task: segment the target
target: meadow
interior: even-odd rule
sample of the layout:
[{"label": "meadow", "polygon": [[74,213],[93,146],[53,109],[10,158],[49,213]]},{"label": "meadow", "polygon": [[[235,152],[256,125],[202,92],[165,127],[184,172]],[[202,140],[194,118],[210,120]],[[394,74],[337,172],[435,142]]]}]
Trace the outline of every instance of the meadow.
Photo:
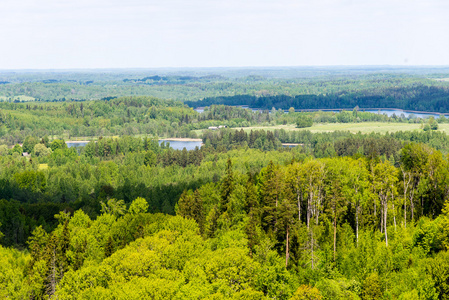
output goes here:
[{"label": "meadow", "polygon": [[[388,132],[391,133],[401,131],[414,131],[412,130],[422,131],[421,124],[400,123],[390,122],[362,122],[360,123],[321,123],[315,124],[311,127],[303,128],[296,128],[295,124],[264,126],[259,126],[243,127],[233,128],[238,130],[242,129],[246,132],[250,132],[252,130],[258,130],[262,129],[271,131],[283,129],[287,131],[295,131],[308,130],[313,133],[341,131],[349,131],[354,134],[359,132],[364,133],[371,133],[371,132],[384,134]],[[445,124],[439,124],[439,131],[445,132],[447,135],[449,132],[449,124],[443,123]],[[197,130],[196,133],[200,135],[203,130]]]}]

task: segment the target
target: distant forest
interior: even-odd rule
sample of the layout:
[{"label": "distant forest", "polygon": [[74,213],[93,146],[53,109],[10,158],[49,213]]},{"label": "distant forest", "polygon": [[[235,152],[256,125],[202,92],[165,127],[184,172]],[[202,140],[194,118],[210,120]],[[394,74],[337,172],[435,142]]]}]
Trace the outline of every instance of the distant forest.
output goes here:
[{"label": "distant forest", "polygon": [[249,95],[240,95],[206,98],[200,101],[186,101],[185,103],[193,107],[209,106],[215,104],[234,105],[232,106],[246,105],[252,108],[269,109],[273,108],[280,109],[288,109],[293,106],[296,109],[352,109],[357,106],[361,108],[395,108],[418,111],[428,111],[444,113],[449,112],[449,88],[445,87],[437,87],[433,86],[419,85],[420,86],[391,88],[383,90],[369,90],[346,93],[343,91],[337,93],[314,95],[298,95],[294,96],[284,95],[255,96]]},{"label": "distant forest", "polygon": [[397,108],[426,111],[448,112],[449,68],[385,68],[380,67],[362,68],[336,68],[297,68],[207,69],[172,70],[141,70],[137,72],[128,70],[102,70],[54,72],[12,72],[0,71],[0,101],[13,102],[43,101],[47,102],[99,100],[125,96],[148,96],[185,102],[192,106],[209,106],[213,104],[244,105],[259,108],[279,108],[288,109],[292,107],[299,109],[353,108],[357,105],[362,108]]}]

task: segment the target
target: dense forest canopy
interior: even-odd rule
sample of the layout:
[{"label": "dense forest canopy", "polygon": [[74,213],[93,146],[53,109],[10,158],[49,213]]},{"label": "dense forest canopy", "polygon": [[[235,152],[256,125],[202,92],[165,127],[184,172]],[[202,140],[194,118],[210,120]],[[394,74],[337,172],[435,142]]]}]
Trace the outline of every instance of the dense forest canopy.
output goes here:
[{"label": "dense forest canopy", "polygon": [[[366,154],[360,149],[351,156],[338,157],[335,153],[319,159],[299,149],[266,152],[238,147],[234,150],[226,150],[223,145],[209,146],[189,152],[164,149],[152,140],[131,139],[101,140],[84,149],[80,157],[54,140],[49,146],[54,151],[46,156],[33,157],[33,161],[16,155],[2,157],[1,201],[2,245],[30,249],[23,252],[1,247],[5,282],[8,288],[2,291],[4,296],[41,298],[45,295],[55,295],[63,299],[76,297],[87,298],[112,295],[134,299],[145,295],[174,298],[237,298],[241,297],[289,299],[295,293],[317,293],[328,299],[396,297],[444,298],[449,289],[443,278],[448,275],[447,258],[448,200],[447,159],[438,151],[423,144],[409,143],[392,145],[372,137],[380,147]],[[392,154],[377,152],[390,146]],[[122,150],[104,154],[109,147]],[[9,273],[14,268],[22,273]]]},{"label": "dense forest canopy", "polygon": [[[287,68],[256,70],[249,69],[197,70],[145,72],[85,72],[75,80],[72,73],[0,73],[0,193],[0,297],[7,299],[387,299],[449,299],[449,138],[440,127],[447,125],[447,118],[440,116],[424,119],[413,116],[376,114],[363,111],[357,101],[368,101],[445,107],[447,86],[445,69],[389,69],[382,74],[378,68]],[[416,125],[417,129],[384,133],[357,133],[346,131],[315,132],[315,124],[369,124]],[[192,150],[174,150],[167,142],[159,143],[159,137],[200,137],[203,145]],[[296,112],[300,103],[309,109],[324,103],[329,106],[346,105],[348,109],[338,112]],[[258,102],[258,111],[223,104],[242,105],[241,100]],[[209,105],[201,113],[186,105],[186,99]],[[87,140],[84,147],[68,147],[66,141],[73,138]]]}]

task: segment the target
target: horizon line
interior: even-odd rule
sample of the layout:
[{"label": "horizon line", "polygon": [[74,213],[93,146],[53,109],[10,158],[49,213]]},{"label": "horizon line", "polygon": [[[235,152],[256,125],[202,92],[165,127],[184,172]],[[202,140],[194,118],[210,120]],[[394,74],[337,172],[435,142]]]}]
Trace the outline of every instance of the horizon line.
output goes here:
[{"label": "horizon line", "polygon": [[367,64],[365,65],[302,65],[280,66],[240,66],[226,66],[188,67],[189,66],[172,67],[111,67],[65,68],[24,68],[4,69],[0,68],[0,72],[30,72],[37,71],[35,72],[50,71],[93,71],[97,70],[104,71],[129,70],[137,70],[141,71],[150,70],[160,70],[169,69],[173,70],[186,69],[192,70],[199,69],[264,69],[307,68],[379,68],[383,67],[392,68],[449,68],[449,65],[394,65],[390,64],[374,65]]}]

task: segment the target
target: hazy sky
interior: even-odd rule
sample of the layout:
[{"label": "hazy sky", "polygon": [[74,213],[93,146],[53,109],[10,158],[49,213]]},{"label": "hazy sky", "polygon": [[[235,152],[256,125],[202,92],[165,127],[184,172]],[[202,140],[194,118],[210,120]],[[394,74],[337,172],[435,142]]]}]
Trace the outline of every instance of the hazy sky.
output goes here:
[{"label": "hazy sky", "polygon": [[0,0],[0,69],[61,68],[121,68],[255,66],[367,65],[449,65],[449,1],[444,0],[270,0],[42,0]]}]

